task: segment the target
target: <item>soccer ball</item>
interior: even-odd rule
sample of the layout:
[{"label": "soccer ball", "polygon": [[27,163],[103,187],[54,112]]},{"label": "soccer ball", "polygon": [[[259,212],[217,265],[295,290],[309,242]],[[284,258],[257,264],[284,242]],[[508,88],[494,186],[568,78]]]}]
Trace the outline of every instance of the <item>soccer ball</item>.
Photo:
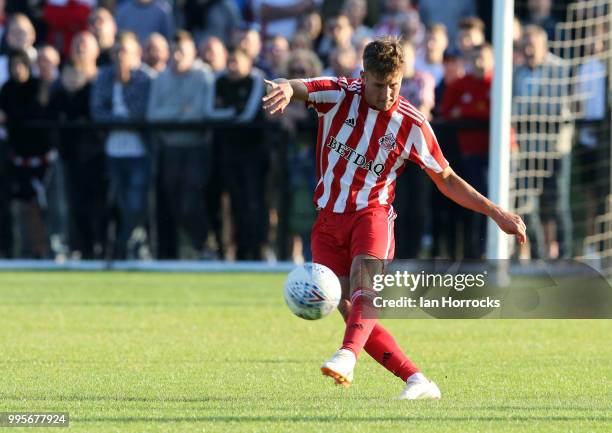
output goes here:
[{"label": "soccer ball", "polygon": [[327,267],[323,265],[315,263],[307,263],[297,267],[290,272],[284,286],[284,295],[285,301],[291,311],[298,317],[308,320],[315,320],[326,316],[336,309],[341,298],[341,288],[340,283],[336,275]]}]

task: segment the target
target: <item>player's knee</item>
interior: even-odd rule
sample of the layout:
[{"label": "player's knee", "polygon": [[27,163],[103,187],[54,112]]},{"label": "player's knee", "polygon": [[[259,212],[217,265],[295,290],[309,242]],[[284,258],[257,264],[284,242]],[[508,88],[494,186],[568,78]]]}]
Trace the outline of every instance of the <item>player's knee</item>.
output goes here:
[{"label": "player's knee", "polygon": [[358,255],[353,258],[351,267],[350,280],[351,294],[354,290],[361,289],[372,289],[374,275],[383,273],[384,265],[384,260],[368,255]]}]

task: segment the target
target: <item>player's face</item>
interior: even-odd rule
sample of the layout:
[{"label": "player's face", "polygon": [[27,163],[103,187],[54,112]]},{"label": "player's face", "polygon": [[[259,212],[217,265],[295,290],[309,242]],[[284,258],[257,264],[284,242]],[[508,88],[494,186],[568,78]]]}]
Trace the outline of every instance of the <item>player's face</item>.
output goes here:
[{"label": "player's face", "polygon": [[403,73],[401,70],[387,76],[381,77],[366,71],[361,73],[364,85],[364,93],[367,103],[379,110],[384,111],[390,109],[397,100],[399,95]]}]

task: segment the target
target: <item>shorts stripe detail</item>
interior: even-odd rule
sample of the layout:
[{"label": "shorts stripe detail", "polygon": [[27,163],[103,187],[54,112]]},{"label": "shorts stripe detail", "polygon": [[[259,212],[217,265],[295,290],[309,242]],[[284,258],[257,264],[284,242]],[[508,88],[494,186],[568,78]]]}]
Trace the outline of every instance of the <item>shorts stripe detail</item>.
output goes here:
[{"label": "shorts stripe detail", "polygon": [[393,207],[391,206],[389,210],[389,212],[387,220],[387,244],[384,258],[386,261],[389,257],[390,250],[391,246],[392,228],[392,224],[394,213]]}]

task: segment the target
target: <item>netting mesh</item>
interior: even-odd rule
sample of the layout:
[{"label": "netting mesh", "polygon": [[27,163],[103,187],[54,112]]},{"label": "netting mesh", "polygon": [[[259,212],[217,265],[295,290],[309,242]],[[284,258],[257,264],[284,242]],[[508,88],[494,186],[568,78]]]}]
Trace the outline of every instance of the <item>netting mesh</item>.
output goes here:
[{"label": "netting mesh", "polygon": [[[610,85],[612,0],[591,0],[572,3],[565,10],[565,20],[556,23],[552,40],[542,29],[524,25],[519,48],[524,54],[520,64],[516,64],[513,80],[513,110],[512,121],[518,149],[512,153],[511,202],[517,212],[524,216],[530,229],[530,250],[522,253],[533,258],[548,258],[582,256],[605,258],[612,257],[611,203],[609,195],[610,175]],[[547,50],[540,56],[538,49],[542,40]]]}]

